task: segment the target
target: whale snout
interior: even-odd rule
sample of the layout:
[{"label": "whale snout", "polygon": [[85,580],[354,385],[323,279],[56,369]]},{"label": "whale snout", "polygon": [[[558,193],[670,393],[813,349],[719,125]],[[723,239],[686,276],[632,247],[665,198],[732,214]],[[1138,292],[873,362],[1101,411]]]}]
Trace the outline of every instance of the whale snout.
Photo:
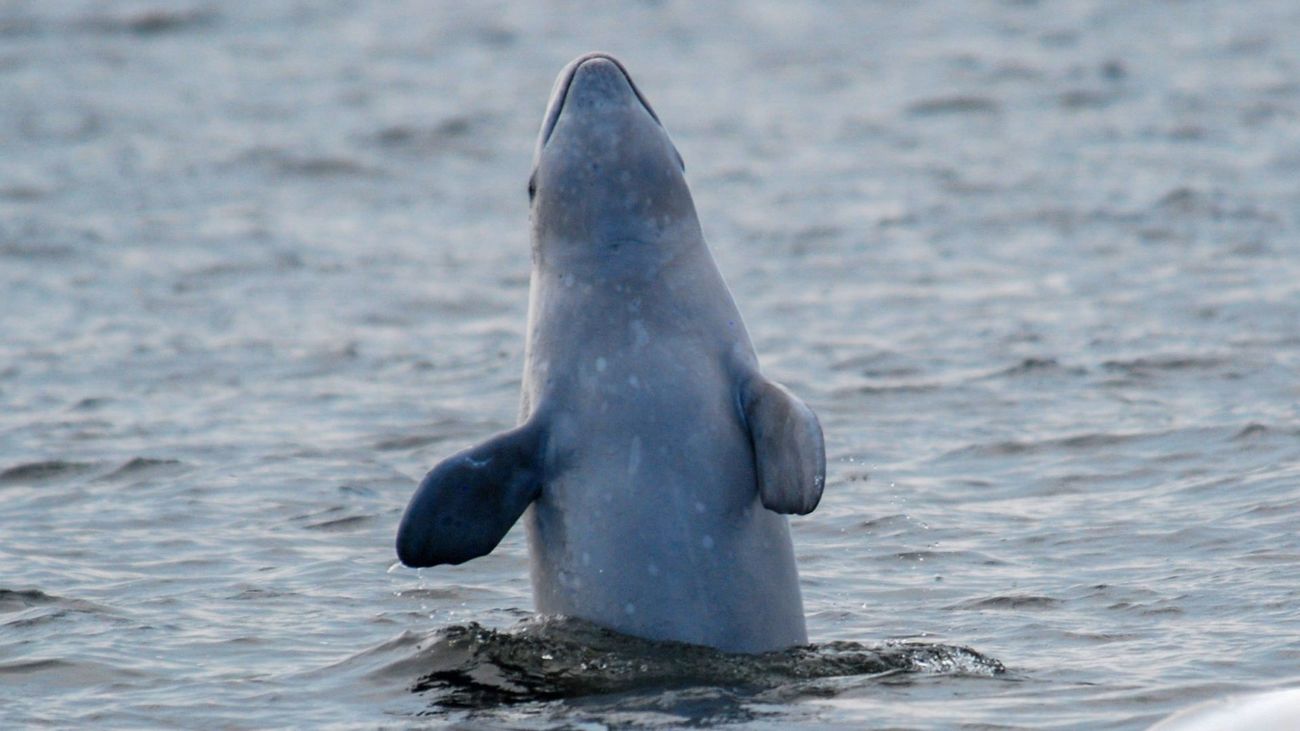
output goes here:
[{"label": "whale snout", "polygon": [[611,104],[626,104],[630,102],[641,103],[632,87],[631,79],[625,70],[617,60],[610,56],[602,54],[591,54],[579,60],[574,70],[567,92],[565,103],[571,109],[590,105]]},{"label": "whale snout", "polygon": [[606,53],[591,53],[572,60],[558,76],[540,132],[528,187],[535,231],[540,238],[573,242],[658,241],[672,222],[696,220],[680,156],[668,134],[621,62]]},{"label": "whale snout", "polygon": [[570,62],[559,74],[554,87],[538,142],[538,152],[545,147],[561,117],[565,113],[581,115],[623,111],[634,108],[644,111],[659,125],[658,117],[621,62],[609,53],[594,52],[582,55]]}]

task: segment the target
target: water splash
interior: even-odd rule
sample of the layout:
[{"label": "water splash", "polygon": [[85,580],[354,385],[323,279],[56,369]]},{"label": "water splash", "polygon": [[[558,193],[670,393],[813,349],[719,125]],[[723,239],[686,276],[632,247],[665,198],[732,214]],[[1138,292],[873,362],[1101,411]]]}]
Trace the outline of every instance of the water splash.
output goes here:
[{"label": "water splash", "polygon": [[896,675],[910,673],[993,676],[1006,672],[1001,662],[964,647],[908,642],[871,647],[855,642],[834,642],[754,655],[729,654],[697,645],[651,641],[622,635],[581,620],[559,617],[529,619],[507,630],[494,630],[475,623],[445,627],[416,650],[425,671],[410,689],[427,696],[444,708],[485,708],[498,705],[641,691],[662,691],[700,686],[763,691],[787,684],[832,677]]}]

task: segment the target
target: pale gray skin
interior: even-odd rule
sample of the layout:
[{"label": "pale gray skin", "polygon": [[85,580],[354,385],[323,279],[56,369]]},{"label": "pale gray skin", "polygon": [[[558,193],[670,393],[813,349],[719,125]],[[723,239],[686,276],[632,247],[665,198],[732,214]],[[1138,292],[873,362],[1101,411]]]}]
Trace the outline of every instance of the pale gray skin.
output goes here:
[{"label": "pale gray skin", "polygon": [[605,54],[588,54],[567,65],[558,78],[540,134],[531,183],[533,267],[520,426],[449,458],[429,473],[413,497],[398,531],[398,555],[409,566],[459,563],[490,552],[525,510],[536,608],[542,614],[576,616],[636,637],[701,644],[732,652],[759,652],[807,644],[805,622],[786,513],[811,513],[822,495],[825,460],[821,429],[813,412],[784,388],[762,377],[743,322],[706,246],[676,148],[621,64]]}]

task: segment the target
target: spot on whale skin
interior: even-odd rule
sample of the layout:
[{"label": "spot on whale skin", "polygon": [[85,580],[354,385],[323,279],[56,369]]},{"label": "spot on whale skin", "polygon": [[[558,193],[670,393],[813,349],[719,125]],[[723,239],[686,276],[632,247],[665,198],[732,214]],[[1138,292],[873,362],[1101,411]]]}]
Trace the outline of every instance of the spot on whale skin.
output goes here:
[{"label": "spot on whale skin", "polygon": [[647,329],[642,321],[638,319],[633,321],[631,324],[634,342],[633,343],[634,349],[639,350],[650,342],[650,336]]},{"label": "spot on whale skin", "polygon": [[629,477],[635,475],[639,468],[641,461],[641,455],[642,443],[639,436],[634,436],[632,440],[628,458],[627,473]]}]

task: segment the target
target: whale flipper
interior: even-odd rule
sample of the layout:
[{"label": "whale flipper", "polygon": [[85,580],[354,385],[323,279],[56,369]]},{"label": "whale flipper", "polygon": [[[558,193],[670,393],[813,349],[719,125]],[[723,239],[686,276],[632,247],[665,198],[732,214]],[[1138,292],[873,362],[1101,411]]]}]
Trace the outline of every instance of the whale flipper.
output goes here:
[{"label": "whale flipper", "polygon": [[533,420],[449,457],[428,473],[414,494],[401,520],[397,537],[397,554],[402,563],[411,567],[424,567],[442,564],[458,564],[490,553],[541,491],[543,431]]},{"label": "whale flipper", "polygon": [[753,374],[742,388],[741,401],[754,452],[760,497],[764,507],[777,513],[805,515],[813,511],[821,498],[825,479],[825,454],[822,430],[814,412],[784,387],[757,374]]}]

